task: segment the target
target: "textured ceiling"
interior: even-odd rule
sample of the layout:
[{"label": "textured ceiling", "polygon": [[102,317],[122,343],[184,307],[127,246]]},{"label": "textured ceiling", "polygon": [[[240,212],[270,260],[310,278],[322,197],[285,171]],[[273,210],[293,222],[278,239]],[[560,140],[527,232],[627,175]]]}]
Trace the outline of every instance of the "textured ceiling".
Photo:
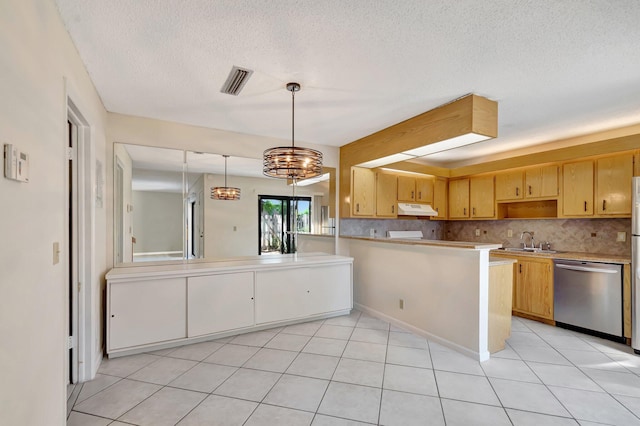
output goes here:
[{"label": "textured ceiling", "polygon": [[[290,139],[290,93],[283,88],[288,81],[298,81],[303,89],[296,97],[296,141],[340,146],[472,92],[499,102],[499,138],[429,157],[432,163],[453,165],[472,158],[600,130],[640,123],[640,1],[634,0],[364,0],[234,1],[197,0],[56,0],[62,18],[108,111],[271,137]],[[242,93],[237,97],[219,93],[233,64],[255,71]]]}]

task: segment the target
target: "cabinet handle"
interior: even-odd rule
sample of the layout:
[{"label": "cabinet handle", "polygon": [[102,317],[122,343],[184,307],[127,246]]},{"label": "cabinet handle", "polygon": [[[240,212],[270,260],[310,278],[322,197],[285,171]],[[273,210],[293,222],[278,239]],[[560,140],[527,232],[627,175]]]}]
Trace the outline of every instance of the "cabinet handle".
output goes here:
[{"label": "cabinet handle", "polygon": [[587,209],[587,201],[584,201],[584,210],[586,213]]},{"label": "cabinet handle", "polygon": [[476,209],[474,206],[472,209],[472,215],[475,216],[476,214]]},{"label": "cabinet handle", "polygon": [[391,212],[394,213],[395,213],[394,208],[395,210],[395,205],[392,205],[391,208]]},{"label": "cabinet handle", "polygon": [[519,264],[519,273],[522,273],[522,264]]},{"label": "cabinet handle", "polygon": [[528,191],[529,195],[532,195],[532,188],[530,184],[528,187]]},{"label": "cabinet handle", "polygon": [[359,203],[357,203],[356,208],[356,212],[359,212]]},{"label": "cabinet handle", "polygon": [[467,216],[465,215],[467,215],[466,210],[466,208],[463,208],[463,215]]},{"label": "cabinet handle", "polygon": [[421,192],[422,191],[418,192],[418,198],[421,199],[422,197]]},{"label": "cabinet handle", "polygon": [[113,314],[110,316],[113,318],[116,316]]},{"label": "cabinet handle", "polygon": [[516,196],[519,196],[519,187],[516,187]]},{"label": "cabinet handle", "polygon": [[435,211],[439,213],[439,207],[437,207],[436,206]]},{"label": "cabinet handle", "polygon": [[602,206],[603,211],[606,211],[606,200],[603,200],[603,208]]},{"label": "cabinet handle", "polygon": [[411,191],[411,197],[413,200],[414,196],[414,191]]}]

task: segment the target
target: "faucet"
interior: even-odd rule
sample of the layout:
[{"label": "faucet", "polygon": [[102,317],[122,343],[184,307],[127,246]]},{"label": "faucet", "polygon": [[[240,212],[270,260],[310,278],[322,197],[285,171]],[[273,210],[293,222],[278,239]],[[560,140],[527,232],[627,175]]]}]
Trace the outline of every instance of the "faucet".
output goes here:
[{"label": "faucet", "polygon": [[[524,240],[525,234],[528,234],[530,239],[530,248],[535,249],[535,245],[534,236],[533,238],[534,232],[532,231],[523,231],[520,238]],[[523,243],[523,248],[527,249],[526,238],[525,241]]]}]

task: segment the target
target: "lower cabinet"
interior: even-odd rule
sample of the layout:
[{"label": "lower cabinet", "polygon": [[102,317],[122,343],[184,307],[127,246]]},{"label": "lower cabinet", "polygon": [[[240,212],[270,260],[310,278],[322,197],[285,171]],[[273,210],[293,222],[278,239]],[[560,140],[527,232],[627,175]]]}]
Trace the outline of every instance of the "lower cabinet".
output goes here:
[{"label": "lower cabinet", "polygon": [[306,317],[322,313],[351,309],[352,305],[351,284],[351,264],[340,264],[320,267],[296,268],[282,270],[260,271],[256,272],[256,323],[261,324],[291,319]]},{"label": "lower cabinet", "polygon": [[165,279],[154,279],[147,281],[134,281],[114,283],[109,286],[109,316],[108,320],[109,330],[109,349],[119,349],[183,338],[187,337],[186,322],[186,278],[167,278]]},{"label": "lower cabinet", "polygon": [[514,290],[513,310],[517,312],[535,316],[550,320],[553,320],[553,261],[550,259],[540,259],[519,257],[516,266],[516,272]]},{"label": "lower cabinet", "polygon": [[247,327],[254,325],[254,287],[253,272],[242,272],[240,273],[220,274],[187,278],[188,324],[187,333],[188,337],[193,337]]}]

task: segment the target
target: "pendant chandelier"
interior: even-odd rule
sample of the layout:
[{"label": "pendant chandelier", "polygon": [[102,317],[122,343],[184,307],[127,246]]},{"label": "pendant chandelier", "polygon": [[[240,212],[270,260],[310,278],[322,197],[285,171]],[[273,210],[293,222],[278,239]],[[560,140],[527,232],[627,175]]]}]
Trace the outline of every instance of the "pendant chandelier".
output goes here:
[{"label": "pendant chandelier", "polygon": [[295,146],[294,130],[295,120],[295,92],[300,91],[300,84],[292,82],[286,85],[287,90],[292,93],[292,141],[291,146],[281,147],[275,147],[264,151],[263,156],[263,172],[266,176],[285,179],[291,179],[295,182],[301,180],[317,176],[322,174],[322,166],[323,154],[319,151],[312,149]]},{"label": "pendant chandelier", "polygon": [[211,198],[215,200],[240,200],[241,191],[240,188],[227,186],[227,159],[230,155],[223,155],[225,162],[224,187],[211,187]]}]

